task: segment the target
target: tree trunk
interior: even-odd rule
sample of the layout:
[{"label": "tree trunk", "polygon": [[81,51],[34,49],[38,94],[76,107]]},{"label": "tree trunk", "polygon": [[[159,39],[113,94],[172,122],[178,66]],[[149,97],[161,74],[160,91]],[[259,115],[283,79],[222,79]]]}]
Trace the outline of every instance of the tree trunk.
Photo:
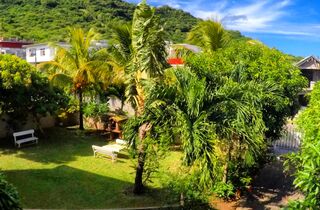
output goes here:
[{"label": "tree trunk", "polygon": [[79,102],[79,128],[80,130],[84,130],[83,121],[83,98],[82,91],[81,89],[77,90],[80,92],[78,92]]},{"label": "tree trunk", "polygon": [[145,160],[145,155],[146,155],[143,149],[141,149],[140,151],[139,149],[138,159],[138,163],[136,168],[136,172],[135,181],[133,192],[134,194],[138,195],[142,194],[144,190],[143,179],[143,175]]},{"label": "tree trunk", "polygon": [[124,103],[125,102],[124,97],[122,97],[120,98],[121,102],[121,105],[120,110],[123,111]]},{"label": "tree trunk", "polygon": [[151,129],[151,124],[147,123],[144,124],[139,127],[139,133],[140,145],[138,149],[138,163],[136,169],[136,174],[134,187],[133,192],[134,194],[138,195],[142,194],[144,190],[143,179],[143,174],[145,161],[146,153],[145,154],[144,140],[148,131]]},{"label": "tree trunk", "polygon": [[228,148],[227,156],[226,158],[226,162],[224,166],[223,175],[223,183],[227,183],[228,179],[228,174],[229,162],[231,158],[231,145],[229,145]]},{"label": "tree trunk", "polygon": [[37,130],[38,130],[42,133],[40,134],[45,134],[45,133],[42,127],[40,122],[40,118],[38,114],[34,113],[36,114],[33,115],[36,122],[36,126]]}]

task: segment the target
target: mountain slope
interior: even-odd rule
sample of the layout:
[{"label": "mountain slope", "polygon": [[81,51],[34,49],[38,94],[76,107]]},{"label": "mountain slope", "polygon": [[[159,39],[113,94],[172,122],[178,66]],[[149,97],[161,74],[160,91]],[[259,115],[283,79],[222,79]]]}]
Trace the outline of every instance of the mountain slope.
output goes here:
[{"label": "mountain slope", "polygon": [[[122,24],[131,20],[135,5],[119,0],[30,0],[0,0],[0,36],[7,37],[15,37],[27,39],[33,39],[36,41],[56,41],[63,40],[66,34],[66,27],[71,26],[79,26],[87,29],[93,26],[104,38],[108,38],[109,25],[116,22]],[[166,6],[157,8],[157,13],[160,17],[162,23],[167,33],[167,38],[176,42],[184,41],[185,35],[198,20],[198,19],[187,13],[181,10],[176,10]]]}]

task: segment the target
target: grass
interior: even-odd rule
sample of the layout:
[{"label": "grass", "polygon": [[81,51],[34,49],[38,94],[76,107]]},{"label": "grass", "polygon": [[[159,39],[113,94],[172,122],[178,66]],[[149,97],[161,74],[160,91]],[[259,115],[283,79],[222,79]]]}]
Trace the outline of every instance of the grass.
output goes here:
[{"label": "grass", "polygon": [[[62,128],[55,128],[47,131],[44,137],[40,137],[38,145],[17,149],[12,146],[0,146],[0,169],[6,176],[8,181],[15,185],[20,195],[22,202],[24,208],[65,208],[69,209],[98,208],[113,208],[154,206],[166,204],[167,196],[165,190],[161,189],[158,181],[156,179],[154,184],[150,186],[150,191],[143,196],[136,196],[132,195],[130,190],[132,187],[134,179],[134,163],[125,152],[121,154],[117,162],[112,163],[110,159],[104,158],[94,158],[91,145],[107,145],[106,138],[98,135],[88,135],[76,130],[69,130]],[[172,152],[165,162],[163,167],[166,171],[170,165],[176,165],[179,160],[180,152]]]}]

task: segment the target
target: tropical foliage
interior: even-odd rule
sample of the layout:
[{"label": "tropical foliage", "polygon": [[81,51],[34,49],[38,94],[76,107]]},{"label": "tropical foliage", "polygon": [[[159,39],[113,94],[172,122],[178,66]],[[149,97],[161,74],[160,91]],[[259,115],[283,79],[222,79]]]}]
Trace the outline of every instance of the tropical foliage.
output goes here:
[{"label": "tropical foliage", "polygon": [[[253,171],[264,157],[270,139],[276,139],[279,135],[287,117],[295,113],[297,106],[297,95],[306,84],[298,69],[291,64],[291,58],[274,49],[270,49],[257,41],[248,41],[236,32],[227,32],[220,23],[209,20],[197,22],[187,37],[188,41],[201,47],[203,52],[196,54],[188,54],[185,58],[185,67],[168,69],[166,47],[166,33],[162,27],[163,21],[157,14],[166,14],[166,22],[170,21],[167,14],[177,14],[180,19],[186,17],[184,13],[165,7],[158,9],[152,8],[143,1],[134,10],[131,24],[126,24],[131,18],[130,11],[123,8],[134,6],[120,1],[110,1],[94,0],[90,2],[83,0],[64,1],[60,0],[41,0],[39,6],[37,1],[15,0],[11,12],[19,8],[18,2],[23,9],[22,13],[30,10],[31,5],[49,17],[57,11],[61,12],[70,7],[70,13],[59,20],[54,19],[50,21],[65,25],[77,23],[85,28],[87,23],[94,23],[99,32],[110,31],[110,47],[106,49],[95,48],[94,43],[99,37],[92,28],[86,33],[81,28],[68,28],[68,46],[56,46],[56,56],[54,60],[40,65],[40,69],[44,69],[48,77],[47,79],[25,62],[10,56],[0,56],[0,92],[0,114],[5,113],[14,116],[30,112],[36,116],[56,111],[64,106],[67,100],[62,92],[49,85],[48,79],[54,87],[63,87],[67,93],[72,93],[77,96],[79,111],[80,129],[83,129],[83,115],[95,117],[108,111],[107,105],[97,103],[91,99],[98,95],[103,97],[113,95],[120,98],[123,106],[125,100],[130,101],[137,114],[127,121],[124,135],[131,147],[131,154],[137,160],[135,182],[133,192],[137,195],[143,193],[145,184],[159,168],[160,160],[170,149],[172,144],[179,144],[183,153],[182,164],[179,177],[175,173],[169,186],[184,198],[204,200],[207,195],[214,193],[222,197],[232,197],[236,190],[242,189],[250,184]],[[306,130],[306,139],[301,153],[293,158],[298,169],[296,183],[307,195],[305,203],[296,204],[310,207],[318,205],[320,187],[312,182],[318,183],[318,163],[313,163],[319,153],[316,127],[308,128],[303,123],[302,128]],[[301,119],[306,120],[313,114],[309,122],[316,125],[318,102],[312,98],[311,108],[302,114]],[[192,28],[185,22],[171,36],[178,40]],[[110,21],[112,17],[101,15],[98,11],[107,9],[109,5],[118,9],[107,12],[123,17],[115,22]],[[57,30],[57,34],[38,34],[38,39],[61,39],[64,35]],[[3,24],[4,33],[13,33],[12,24],[7,25]],[[0,6],[11,4],[7,0],[1,0]],[[22,30],[18,36],[29,37]],[[9,15],[5,20],[13,21],[13,17]],[[241,39],[241,42],[233,42],[232,39]],[[317,89],[312,97],[317,97]],[[306,171],[313,174],[307,177]],[[74,15],[80,13],[84,15]]]},{"label": "tropical foliage", "polygon": [[306,80],[300,74],[300,70],[292,64],[288,56],[275,49],[271,49],[264,45],[257,42],[248,41],[250,42],[241,42],[234,44],[224,49],[219,50],[209,57],[203,54],[193,57],[187,60],[187,64],[197,71],[201,72],[201,69],[207,69],[204,75],[212,77],[211,69],[220,69],[214,71],[214,74],[220,74],[225,75],[225,72],[229,72],[237,66],[241,65],[245,69],[243,74],[245,75],[242,79],[250,81],[262,82],[266,83],[265,90],[266,94],[269,90],[277,89],[277,95],[269,95],[267,94],[261,99],[263,103],[263,119],[267,128],[266,133],[266,138],[276,139],[280,134],[287,117],[292,116],[297,110],[298,106],[297,95],[306,85]]},{"label": "tropical foliage", "polygon": [[14,186],[13,186],[5,180],[4,174],[0,173],[0,207],[1,209],[20,210],[22,209],[21,206],[18,194]]},{"label": "tropical foliage", "polygon": [[[237,68],[232,71],[232,76],[223,76],[213,73],[211,78],[186,69],[179,69],[167,71],[166,80],[152,86],[148,96],[145,114],[134,121],[148,122],[152,126],[146,135],[148,139],[152,139],[152,143],[146,147],[156,148],[163,152],[176,138],[181,142],[184,153],[183,164],[189,168],[186,173],[193,177],[193,189],[194,193],[202,192],[202,196],[210,192],[218,183],[239,185],[240,178],[248,174],[250,167],[254,166],[255,162],[265,149],[263,138],[264,124],[263,124],[260,98],[263,94],[264,88],[262,84],[240,80],[243,76],[243,69]],[[126,136],[132,141],[138,138],[138,134]],[[148,161],[148,153],[146,158]]]},{"label": "tropical foliage", "polygon": [[92,117],[96,118],[105,115],[107,112],[108,114],[109,108],[107,103],[106,103],[88,102],[86,103],[85,103],[83,111],[85,117]]},{"label": "tropical foliage", "polygon": [[21,122],[22,122],[31,114],[39,125],[39,118],[48,114],[54,114],[67,105],[68,99],[60,89],[51,87],[46,77],[25,61],[15,56],[7,55],[0,55],[0,93],[1,91],[0,100],[0,115],[7,114],[10,118],[7,123],[8,123],[11,129],[15,130],[22,126]]},{"label": "tropical foliage", "polygon": [[[0,0],[0,8],[2,12],[0,15],[0,36],[9,37],[16,37],[39,41],[62,41],[67,35],[65,28],[76,26],[88,30],[93,26],[105,39],[109,38],[110,30],[109,24],[115,23],[119,25],[129,23],[132,19],[135,5],[119,0],[72,0],[68,1],[60,0],[14,0],[10,1],[4,0]],[[166,39],[181,43],[185,38],[186,34],[198,20],[190,14],[180,10],[173,9],[169,7],[161,7],[156,9],[156,13],[160,16],[161,24],[164,25],[166,33]]]},{"label": "tropical foliage", "polygon": [[320,146],[319,131],[320,114],[319,110],[320,106],[320,83],[317,83],[314,88],[311,94],[311,98],[308,107],[299,114],[297,121],[298,125],[301,130],[303,135],[302,142],[301,150],[296,154],[289,155],[289,159],[286,163],[287,165],[287,169],[290,169],[290,166],[295,169],[295,175],[294,185],[298,188],[303,192],[305,196],[305,200],[299,201],[291,202],[288,209],[318,209],[320,205]]},{"label": "tropical foliage", "polygon": [[[239,188],[244,187],[249,184],[253,169],[258,168],[260,159],[264,157],[267,148],[266,133],[271,137],[278,136],[286,117],[291,115],[289,106],[294,106],[297,95],[303,88],[305,81],[296,68],[287,60],[285,55],[276,50],[270,49],[260,44],[245,43],[212,52],[189,56],[186,63],[187,68],[182,68],[167,70],[161,81],[155,80],[150,81],[145,95],[146,103],[144,113],[128,122],[126,138],[139,148],[139,126],[148,124],[148,128],[144,134],[146,139],[152,139],[150,145],[144,145],[145,150],[151,149],[161,152],[166,151],[168,146],[178,139],[182,144],[184,155],[183,162],[188,170],[183,174],[188,174],[194,178],[186,177],[190,182],[192,180],[196,182],[187,186],[193,187],[194,197],[214,191],[221,196],[230,196]],[[153,156],[145,153],[145,162],[151,161]],[[274,119],[278,119],[279,130],[274,130]],[[184,190],[186,186],[174,188]],[[190,189],[185,193],[190,195]]]},{"label": "tropical foliage", "polygon": [[83,95],[84,91],[91,86],[99,83],[97,79],[107,85],[111,77],[110,74],[110,67],[105,59],[103,59],[105,54],[103,49],[92,49],[93,41],[97,40],[97,34],[92,29],[85,33],[82,29],[76,28],[69,28],[69,38],[68,42],[69,46],[57,46],[56,56],[54,60],[41,64],[40,68],[45,69],[52,83],[57,86],[66,87],[66,84],[70,84],[69,89],[76,94],[77,94],[79,102],[79,113],[80,129],[84,129],[83,124]]},{"label": "tropical foliage", "polygon": [[[144,109],[146,97],[145,92],[145,84],[152,79],[156,79],[162,76],[164,69],[168,67],[166,59],[166,53],[163,29],[159,27],[159,23],[157,18],[155,15],[155,9],[148,6],[144,0],[137,7],[134,13],[131,32],[131,45],[132,49],[130,65],[127,69],[128,78],[126,82],[127,84],[127,95],[128,99],[135,108],[137,115],[141,115],[144,113]],[[139,133],[138,163],[137,165],[135,182],[134,193],[139,194],[143,192],[142,173],[143,175],[146,151],[144,145],[146,145],[145,140],[145,135],[151,126],[148,122],[139,125],[138,129],[134,131]]]},{"label": "tropical foliage", "polygon": [[188,33],[187,40],[190,44],[193,44],[202,48],[203,51],[207,53],[211,53],[221,48],[223,48],[227,46],[230,40],[229,34],[225,30],[222,25],[222,24],[216,21],[208,20],[204,21],[202,21],[192,28],[192,30]]}]

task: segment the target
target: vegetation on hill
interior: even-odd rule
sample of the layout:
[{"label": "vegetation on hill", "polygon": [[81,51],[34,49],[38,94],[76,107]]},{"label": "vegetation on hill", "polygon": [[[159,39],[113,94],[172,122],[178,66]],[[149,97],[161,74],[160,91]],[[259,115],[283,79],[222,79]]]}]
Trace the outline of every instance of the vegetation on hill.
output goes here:
[{"label": "vegetation on hill", "polygon": [[[131,21],[135,5],[119,0],[68,0],[70,1],[59,0],[0,0],[0,10],[2,11],[0,15],[0,36],[33,39],[36,41],[57,41],[65,39],[67,31],[64,29],[69,26],[77,26],[86,29],[93,27],[102,34],[103,38],[108,38],[109,24],[127,22]],[[159,7],[156,12],[161,16],[161,20],[167,33],[167,38],[171,37],[172,41],[180,41],[184,40],[186,34],[197,21],[197,19],[188,13],[168,7]]]},{"label": "vegetation on hill", "polygon": [[[7,37],[14,37],[34,40],[38,42],[47,41],[62,41],[67,35],[66,27],[75,26],[87,29],[94,27],[98,33],[102,34],[102,38],[109,38],[110,30],[110,25],[117,23],[120,24],[131,22],[135,5],[119,0],[29,0],[0,0],[0,36]],[[181,42],[186,39],[186,34],[199,20],[188,13],[181,10],[174,9],[168,6],[156,7],[156,14],[160,16],[161,26],[162,24],[166,33],[165,39],[175,42]],[[244,38],[239,32],[231,32],[234,38]]]}]

